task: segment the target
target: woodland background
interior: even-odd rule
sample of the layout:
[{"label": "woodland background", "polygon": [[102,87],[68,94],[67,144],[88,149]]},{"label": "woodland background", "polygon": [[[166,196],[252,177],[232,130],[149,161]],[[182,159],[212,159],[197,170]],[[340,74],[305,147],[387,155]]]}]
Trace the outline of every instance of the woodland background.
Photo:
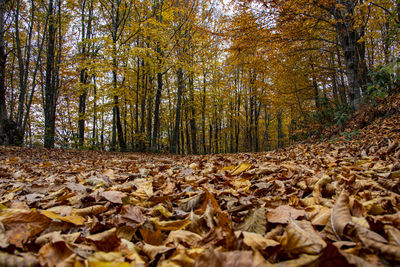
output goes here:
[{"label": "woodland background", "polygon": [[268,150],[284,146],[318,133],[323,127],[343,124],[365,102],[371,103],[397,91],[400,72],[399,43],[400,1],[384,0],[289,0],[226,1],[206,0],[50,0],[46,1],[24,0],[0,0],[0,140],[2,144],[122,151],[167,151],[175,153],[212,153]]}]

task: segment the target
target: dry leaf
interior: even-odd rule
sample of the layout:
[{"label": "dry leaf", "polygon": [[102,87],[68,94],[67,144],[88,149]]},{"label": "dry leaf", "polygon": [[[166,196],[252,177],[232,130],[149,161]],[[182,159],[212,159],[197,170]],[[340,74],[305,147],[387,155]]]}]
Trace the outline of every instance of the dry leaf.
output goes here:
[{"label": "dry leaf", "polygon": [[49,219],[35,210],[6,209],[3,209],[0,214],[0,221],[3,225],[6,231],[5,235],[9,243],[14,245],[17,247],[22,248],[24,243],[26,243],[28,240],[41,232],[46,229],[50,222],[50,219]]},{"label": "dry leaf", "polygon": [[267,213],[267,218],[268,222],[273,223],[277,223],[286,224],[288,223],[290,218],[291,218],[295,220],[299,218],[304,216],[306,214],[303,210],[299,210],[287,205],[283,205],[273,209],[269,209]]},{"label": "dry leaf", "polygon": [[266,230],[266,217],[265,212],[266,214],[265,208],[260,208],[253,210],[250,214],[241,225],[237,228],[243,231],[252,232],[260,234],[265,234]]},{"label": "dry leaf", "polygon": [[281,240],[281,244],[286,251],[291,254],[300,254],[304,253],[317,255],[326,247],[326,243],[315,231],[310,222],[306,221],[295,221],[291,219]]},{"label": "dry leaf", "polygon": [[232,170],[230,174],[234,176],[237,175],[238,175],[248,170],[252,167],[252,164],[246,163],[241,163],[241,164],[236,167],[236,168]]},{"label": "dry leaf", "polygon": [[349,235],[352,230],[353,230],[354,226],[352,222],[352,219],[349,208],[349,193],[346,191],[342,191],[342,192],[336,202],[332,210],[331,219],[331,223],[332,229],[337,237],[339,238],[346,235]]},{"label": "dry leaf", "polygon": [[38,253],[38,255],[39,261],[42,266],[47,266],[52,267],[57,265],[58,264],[63,264],[61,263],[74,253],[73,252],[69,247],[68,247],[64,241],[57,241],[59,242],[44,244],[46,245],[42,246]]},{"label": "dry leaf", "polygon": [[41,214],[42,214],[51,219],[59,220],[70,223],[76,225],[82,225],[85,223],[86,219],[80,216],[72,216],[74,215],[68,216],[61,216],[53,212],[46,210],[40,210]]}]

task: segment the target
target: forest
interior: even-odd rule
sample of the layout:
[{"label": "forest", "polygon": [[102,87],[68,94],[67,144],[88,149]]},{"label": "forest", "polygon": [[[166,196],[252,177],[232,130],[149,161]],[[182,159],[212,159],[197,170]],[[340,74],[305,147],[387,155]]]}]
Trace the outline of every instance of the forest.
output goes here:
[{"label": "forest", "polygon": [[399,75],[399,40],[400,2],[387,0],[365,1],[335,1],[331,0],[303,1],[256,0],[252,1],[180,0],[53,0],[45,1],[23,0],[1,0],[0,5],[0,143],[33,147],[77,148],[116,151],[146,151],[188,154],[223,153],[247,151],[263,151],[283,147],[320,133],[323,128],[342,125],[361,105],[386,96],[396,91]]},{"label": "forest", "polygon": [[61,267],[315,267],[339,267],[400,266],[400,0],[0,0],[0,266]]}]

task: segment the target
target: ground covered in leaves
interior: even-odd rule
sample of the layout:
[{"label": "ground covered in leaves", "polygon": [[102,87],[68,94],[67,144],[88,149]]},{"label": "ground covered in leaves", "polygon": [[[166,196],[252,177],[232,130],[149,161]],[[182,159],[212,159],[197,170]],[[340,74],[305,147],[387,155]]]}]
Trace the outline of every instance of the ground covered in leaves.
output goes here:
[{"label": "ground covered in leaves", "polygon": [[275,152],[195,156],[186,156],[53,150],[0,147],[0,266],[208,266],[377,266],[392,266],[400,263],[400,199],[399,195],[400,175],[400,114],[386,118],[380,118],[362,130],[349,132],[320,143],[297,145]]}]

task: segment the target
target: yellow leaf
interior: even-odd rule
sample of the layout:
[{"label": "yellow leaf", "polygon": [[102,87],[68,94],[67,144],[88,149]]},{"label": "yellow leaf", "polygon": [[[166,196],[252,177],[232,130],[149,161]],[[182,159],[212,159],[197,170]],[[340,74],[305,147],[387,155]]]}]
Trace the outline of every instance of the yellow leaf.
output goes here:
[{"label": "yellow leaf", "polygon": [[171,221],[159,221],[159,219],[157,218],[151,218],[151,220],[155,225],[157,229],[162,230],[173,231],[180,230],[184,228],[190,224],[192,222],[188,219]]},{"label": "yellow leaf", "polygon": [[238,175],[244,172],[245,171],[246,171],[252,167],[252,165],[248,163],[243,163],[239,165],[233,170],[232,169],[231,175]]},{"label": "yellow leaf", "polygon": [[173,214],[169,211],[163,206],[162,205],[158,205],[152,209],[154,210],[152,211],[157,211],[161,214],[166,218],[168,218],[172,216]]},{"label": "yellow leaf", "polygon": [[45,210],[41,210],[40,212],[47,217],[51,219],[55,219],[70,223],[74,224],[75,225],[82,225],[85,223],[86,219],[80,216],[73,216],[75,215],[69,216],[61,216],[53,212]]}]

